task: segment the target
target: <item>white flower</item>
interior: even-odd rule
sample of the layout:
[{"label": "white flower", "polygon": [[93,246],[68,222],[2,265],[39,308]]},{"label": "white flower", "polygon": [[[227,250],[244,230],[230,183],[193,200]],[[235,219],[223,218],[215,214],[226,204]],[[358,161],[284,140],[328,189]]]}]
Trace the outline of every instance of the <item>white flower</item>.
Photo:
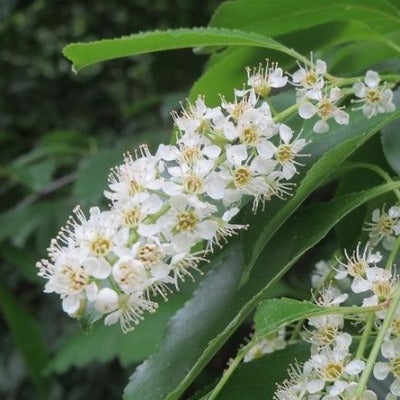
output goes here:
[{"label": "white flower", "polygon": [[156,311],[158,304],[135,294],[127,295],[126,293],[119,296],[117,309],[106,316],[104,321],[106,325],[111,325],[119,322],[122,330],[125,333],[133,330],[138,323],[143,319],[143,313],[146,311],[151,313]]},{"label": "white flower", "polygon": [[242,362],[249,362],[262,356],[266,354],[269,354],[282,349],[286,347],[285,334],[285,330],[284,328],[266,337],[259,341],[251,347],[244,357]]},{"label": "white flower", "polygon": [[386,379],[390,372],[394,377],[394,379],[390,387],[391,393],[395,396],[400,396],[400,338],[385,341],[382,345],[381,352],[383,357],[389,360],[389,362],[377,362],[374,367],[373,373],[376,379],[381,380]]},{"label": "white flower", "polygon": [[323,289],[319,294],[318,298],[314,299],[316,303],[317,304],[322,307],[338,306],[342,303],[347,300],[348,296],[349,295],[345,293],[341,293],[341,291],[336,287],[332,285],[327,286],[329,287]]},{"label": "white flower", "polygon": [[348,348],[341,348],[335,347],[334,349],[326,348],[323,349],[312,357],[309,363],[310,367],[317,373],[317,378],[309,381],[307,387],[309,393],[313,394],[321,391],[325,389],[329,394],[334,396],[342,393],[349,387],[349,377],[359,375],[363,370],[366,364],[362,361],[357,359],[351,359],[349,355]]},{"label": "white flower", "polygon": [[393,276],[392,271],[377,267],[373,267],[366,270],[366,278],[364,281],[364,287],[373,292],[373,296],[363,299],[363,306],[374,306],[385,301],[390,298],[397,284],[397,280]]},{"label": "white flower", "polygon": [[[311,332],[310,342],[314,345],[320,347],[324,347],[330,345],[337,339],[338,335],[348,335],[339,331],[343,328],[344,321],[343,316],[339,315],[324,315],[326,316],[321,316],[309,318],[308,323],[316,329]],[[339,339],[339,343],[343,340]]]},{"label": "white flower", "polygon": [[170,204],[171,208],[157,220],[156,226],[162,234],[169,238],[179,251],[187,251],[198,242],[203,240],[212,241],[217,231],[218,223],[209,217],[217,211],[216,207],[209,203],[205,203],[195,199],[184,196],[177,196],[170,199]]},{"label": "white flower", "polygon": [[135,194],[140,193],[146,190],[158,190],[161,183],[158,177],[159,173],[157,162],[159,161],[154,155],[153,157],[147,147],[143,145],[139,149],[141,154],[135,153],[135,160],[128,152],[124,157],[124,163],[112,169],[109,178],[109,186],[110,190],[104,192],[105,197],[115,202],[118,201],[131,199]]},{"label": "white flower", "polygon": [[397,236],[400,234],[400,206],[395,205],[389,208],[388,212],[385,212],[384,208],[381,209],[383,210],[375,209],[372,214],[372,222],[366,223],[367,227],[365,230],[369,231],[369,235],[373,246],[382,241],[383,246],[387,251],[392,249]]},{"label": "white flower", "polygon": [[200,135],[205,134],[212,129],[212,120],[220,116],[221,112],[220,107],[210,108],[205,105],[205,100],[204,96],[199,96],[196,100],[194,105],[189,102],[186,107],[182,107],[182,114],[172,113],[173,118],[179,130],[184,132],[191,133],[195,133]]},{"label": "white flower", "polygon": [[293,136],[293,132],[291,128],[284,124],[280,124],[279,128],[280,144],[277,146],[270,142],[267,143],[268,151],[264,155],[268,158],[273,156],[282,167],[281,176],[287,180],[291,179],[297,172],[296,165],[302,165],[295,158],[306,155],[300,153],[307,144],[307,141],[303,139],[296,139],[292,140]]},{"label": "white flower", "polygon": [[258,98],[253,88],[248,90],[235,90],[235,97],[234,102],[227,102],[223,97],[221,105],[224,110],[228,113],[231,120],[237,122],[242,115],[246,110],[253,109],[256,105]]},{"label": "white flower", "polygon": [[321,288],[321,287],[333,270],[332,265],[332,263],[328,261],[329,262],[322,260],[315,264],[314,269],[311,275],[311,283],[312,287],[317,289]]},{"label": "white flower", "polygon": [[329,129],[328,120],[332,118],[340,125],[347,125],[349,121],[349,116],[342,108],[337,106],[336,104],[342,96],[342,92],[339,88],[335,87],[330,90],[329,95],[324,95],[320,92],[318,95],[316,100],[318,101],[315,105],[308,101],[302,103],[299,108],[299,114],[302,118],[307,119],[311,118],[316,114],[320,119],[313,125],[313,130],[318,133],[326,133]]},{"label": "white flower", "polygon": [[252,87],[257,95],[261,97],[266,97],[270,94],[271,88],[279,88],[283,87],[287,84],[288,78],[283,76],[283,72],[281,68],[279,68],[277,63],[272,63],[270,68],[267,60],[267,65],[263,68],[261,64],[258,65],[260,67],[252,69],[248,67],[246,69],[248,77],[247,84]]},{"label": "white flower", "polygon": [[379,252],[373,253],[369,244],[367,244],[362,252],[360,249],[361,243],[359,242],[355,250],[350,257],[345,249],[346,263],[337,260],[344,269],[339,270],[335,276],[336,279],[340,280],[345,278],[350,275],[353,279],[351,283],[351,288],[354,293],[361,293],[370,289],[370,286],[366,280],[365,281],[367,269],[379,262],[383,258]]},{"label": "white flower", "polygon": [[319,59],[314,63],[312,56],[311,57],[311,66],[309,67],[305,65],[304,67],[300,66],[298,70],[292,75],[292,84],[298,88],[297,93],[298,99],[303,99],[306,97],[316,100],[320,97],[320,93],[324,86],[324,80],[323,75],[327,72],[327,67],[325,62]]},{"label": "white flower", "polygon": [[360,99],[353,101],[363,103],[358,109],[362,109],[363,114],[368,118],[370,118],[380,113],[391,112],[395,110],[395,106],[392,101],[393,97],[393,92],[384,85],[380,87],[380,78],[377,72],[370,70],[365,74],[364,82],[358,82],[353,85],[353,93]]}]

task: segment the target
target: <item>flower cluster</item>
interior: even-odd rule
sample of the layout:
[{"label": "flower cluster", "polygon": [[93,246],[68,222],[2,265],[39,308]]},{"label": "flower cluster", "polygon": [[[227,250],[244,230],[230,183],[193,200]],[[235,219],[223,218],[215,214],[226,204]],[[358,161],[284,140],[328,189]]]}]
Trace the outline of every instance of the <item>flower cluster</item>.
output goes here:
[{"label": "flower cluster", "polygon": [[294,134],[290,126],[274,121],[269,104],[258,96],[271,89],[283,86],[288,82],[281,69],[275,65],[249,73],[249,87],[242,90],[236,90],[233,103],[222,98],[220,106],[213,108],[207,107],[203,96],[173,115],[178,132],[175,145],[161,145],[153,155],[146,146],[141,146],[134,156],[126,154],[123,163],[111,170],[108,189],[104,193],[111,205],[109,210],[103,211],[92,206],[87,217],[78,206],[66,225],[48,248],[49,259],[38,262],[39,274],[48,280],[44,291],[60,294],[63,310],[71,316],[79,318],[86,312],[105,317],[105,324],[110,325],[119,322],[124,332],[131,330],[143,317],[144,312],[154,312],[158,306],[157,296],[165,298],[173,291],[179,289],[179,282],[192,275],[214,246],[221,246],[230,237],[247,226],[230,222],[245,200],[252,199],[254,212],[273,196],[283,197],[290,192],[290,181],[297,172],[298,161],[307,142]]},{"label": "flower cluster", "polygon": [[[386,261],[389,254],[381,254],[374,246],[386,239],[383,250],[393,249],[393,240],[398,238],[399,206],[389,207],[388,213],[383,210],[373,210],[372,223],[366,224],[371,240],[363,246],[360,242],[352,253],[344,251],[344,257],[333,262],[318,262],[311,278],[313,286],[319,290],[313,297],[315,303],[329,311],[329,307],[335,307],[334,312],[308,318],[307,324],[302,333],[302,338],[311,344],[311,358],[302,365],[297,365],[289,370],[289,378],[279,385],[275,394],[275,400],[300,399],[325,400],[340,400],[358,398],[376,400],[377,396],[373,391],[363,388],[362,397],[356,397],[357,383],[366,366],[366,341],[368,337],[377,335],[387,317],[394,294],[400,289],[399,280],[392,263]],[[393,380],[385,400],[391,400],[400,397],[400,306],[396,307],[380,351],[385,361],[371,360],[375,379],[382,380],[391,375]],[[354,298],[359,303],[350,314],[340,313],[340,305]],[[350,349],[355,328],[366,337],[359,340],[357,351]],[[353,322],[352,326],[345,321],[348,316]]]}]

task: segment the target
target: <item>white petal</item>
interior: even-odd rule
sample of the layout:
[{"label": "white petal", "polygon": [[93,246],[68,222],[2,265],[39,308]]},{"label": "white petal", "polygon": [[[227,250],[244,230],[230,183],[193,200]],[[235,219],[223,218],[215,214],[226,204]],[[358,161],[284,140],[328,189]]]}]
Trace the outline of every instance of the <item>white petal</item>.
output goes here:
[{"label": "white petal", "polygon": [[281,123],[279,126],[279,134],[284,143],[289,143],[293,135],[293,133],[292,129],[288,126],[284,124]]},{"label": "white petal", "polygon": [[305,102],[299,106],[299,114],[301,118],[306,119],[312,118],[316,113],[317,112],[317,108],[312,104],[309,102]]},{"label": "white petal", "polygon": [[358,82],[353,85],[352,89],[355,95],[360,98],[364,98],[366,94],[366,89],[365,85],[361,82]]},{"label": "white petal", "polygon": [[211,159],[214,159],[218,157],[221,152],[221,150],[219,146],[215,145],[211,145],[209,146],[205,146],[205,147],[203,151],[206,156]]},{"label": "white petal", "polygon": [[387,363],[381,362],[377,362],[374,367],[373,372],[374,377],[379,380],[383,380],[386,379],[386,378],[390,372],[391,368],[390,367]]},{"label": "white petal", "polygon": [[334,111],[333,116],[336,122],[341,125],[347,125],[349,122],[349,114],[343,111],[344,110],[336,109],[338,110]]},{"label": "white petal", "polygon": [[89,274],[95,278],[100,279],[104,279],[108,277],[111,272],[111,267],[110,265],[104,258],[89,257],[85,260],[84,260],[82,264]]},{"label": "white petal", "polygon": [[313,127],[314,132],[322,134],[323,133],[325,133],[329,131],[329,127],[328,123],[324,120],[320,120],[316,122]]},{"label": "white petal", "polygon": [[97,311],[98,311],[104,314],[110,312],[115,311],[118,306],[118,294],[113,290],[109,288],[104,288],[99,291],[94,304]]},{"label": "white petal", "polygon": [[376,71],[368,70],[365,77],[364,81],[367,86],[371,88],[377,88],[379,84],[380,80],[379,75]]},{"label": "white petal", "polygon": [[234,163],[236,165],[240,164],[243,161],[247,159],[247,150],[245,145],[235,145],[227,147],[226,151],[227,159]]},{"label": "white petal", "polygon": [[95,282],[93,282],[86,286],[86,294],[89,301],[93,301],[96,299],[98,292],[98,288]]},{"label": "white petal", "polygon": [[316,393],[320,391],[324,388],[325,384],[325,382],[321,379],[316,379],[308,382],[307,386],[307,390],[308,390],[310,394]]},{"label": "white petal", "polygon": [[342,96],[342,90],[339,88],[335,87],[331,89],[329,96],[329,100],[334,103],[339,100]]},{"label": "white petal", "polygon": [[211,240],[214,236],[217,230],[218,226],[217,222],[215,221],[206,220],[198,224],[197,229],[198,232],[202,239]]},{"label": "white petal", "polygon": [[71,295],[66,297],[65,297],[62,302],[62,307],[63,311],[69,314],[73,314],[79,309],[80,303],[79,297],[76,295]]},{"label": "white petal", "polygon": [[237,215],[240,210],[236,207],[234,207],[226,211],[225,212],[222,217],[222,220],[226,222],[228,222],[236,215]]},{"label": "white petal", "polygon": [[327,69],[327,66],[325,62],[319,59],[317,59],[315,65],[315,69],[317,73],[318,74],[322,74],[326,73]]},{"label": "white petal", "polygon": [[350,362],[349,362],[347,366],[346,367],[346,372],[351,375],[359,374],[365,368],[365,364],[363,361],[359,360],[354,360]]}]

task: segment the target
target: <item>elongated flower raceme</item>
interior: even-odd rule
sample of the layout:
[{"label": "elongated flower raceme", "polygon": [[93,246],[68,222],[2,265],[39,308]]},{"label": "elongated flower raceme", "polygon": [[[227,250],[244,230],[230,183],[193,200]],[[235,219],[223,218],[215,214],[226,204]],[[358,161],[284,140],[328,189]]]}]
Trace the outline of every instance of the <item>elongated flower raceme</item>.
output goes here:
[{"label": "elongated flower raceme", "polygon": [[[62,300],[62,309],[72,317],[79,318],[88,313],[99,316],[104,315],[106,326],[119,322],[124,333],[130,330],[143,319],[144,313],[156,311],[159,298],[165,298],[178,289],[181,281],[192,276],[215,246],[221,247],[229,237],[236,234],[247,226],[231,222],[244,203],[251,199],[254,213],[274,196],[286,198],[292,187],[290,181],[297,172],[308,142],[280,120],[268,103],[267,96],[274,90],[282,90],[289,81],[277,65],[248,71],[248,87],[234,91],[234,102],[221,98],[220,107],[208,108],[202,96],[173,115],[178,132],[175,145],[160,145],[154,155],[144,144],[132,154],[126,154],[123,163],[111,170],[108,189],[103,193],[110,202],[110,209],[105,211],[92,206],[87,217],[79,207],[48,248],[48,259],[38,262],[39,275],[47,279],[45,291],[59,294]],[[348,118],[339,102],[342,95],[336,90],[326,91],[324,76],[326,64],[318,59],[314,67],[300,70],[292,76],[297,95],[293,103],[300,102],[300,115],[310,118],[315,114],[319,119],[317,132],[325,132],[329,127],[325,120],[332,118],[339,123],[348,123]]]}]

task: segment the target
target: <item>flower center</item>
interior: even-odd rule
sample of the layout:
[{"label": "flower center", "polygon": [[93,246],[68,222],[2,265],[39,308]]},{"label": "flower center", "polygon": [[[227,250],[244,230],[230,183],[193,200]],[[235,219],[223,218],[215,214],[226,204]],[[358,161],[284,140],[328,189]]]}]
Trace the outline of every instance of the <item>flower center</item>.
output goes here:
[{"label": "flower center", "polygon": [[129,183],[129,195],[132,196],[137,193],[143,190],[143,189],[139,182],[135,179],[131,179]]},{"label": "flower center", "polygon": [[130,210],[125,212],[123,215],[123,220],[124,224],[130,227],[134,227],[138,225],[140,218],[140,211],[139,207],[135,207]]},{"label": "flower center", "polygon": [[268,96],[270,94],[271,90],[271,88],[267,82],[260,76],[257,80],[255,84],[253,85],[255,93],[259,96],[264,98]]},{"label": "flower center", "polygon": [[185,162],[190,165],[192,164],[200,157],[201,153],[200,149],[197,147],[187,147],[189,148],[186,148],[182,151],[182,155]]},{"label": "flower center", "polygon": [[202,190],[203,184],[202,179],[194,175],[190,175],[186,177],[184,184],[185,191],[189,193],[198,193]]},{"label": "flower center", "polygon": [[90,251],[98,256],[105,256],[109,251],[111,247],[111,243],[107,238],[99,236],[91,242],[89,247]]},{"label": "flower center", "polygon": [[211,126],[210,121],[206,119],[202,119],[201,118],[200,123],[196,130],[199,134],[203,134],[210,130]]},{"label": "flower center", "polygon": [[255,127],[251,126],[242,130],[240,138],[240,141],[245,144],[252,145],[256,144],[258,141],[259,136],[257,131]]},{"label": "flower center", "polygon": [[177,222],[175,226],[175,230],[178,232],[188,231],[192,231],[194,229],[198,222],[198,218],[195,212],[193,211],[185,211],[187,212],[182,212],[178,215]]},{"label": "flower center", "polygon": [[69,266],[64,266],[63,269],[63,274],[65,275],[69,282],[69,287],[72,291],[77,292],[79,292],[85,288],[89,281],[89,278],[82,267],[77,268],[79,269],[74,269],[73,267]]},{"label": "flower center", "polygon": [[334,326],[328,325],[324,327],[324,329],[320,331],[319,336],[319,340],[322,345],[329,345],[335,338],[337,334],[338,328]]},{"label": "flower center", "polygon": [[146,244],[141,246],[140,246],[137,253],[139,259],[143,264],[147,266],[151,266],[157,264],[162,260],[163,256],[163,252],[157,245],[153,244]]},{"label": "flower center", "polygon": [[381,96],[379,91],[374,89],[369,89],[366,94],[366,101],[373,104],[376,104],[381,102]]},{"label": "flower center", "polygon": [[276,157],[279,162],[286,162],[292,160],[294,156],[292,146],[285,144],[279,146],[277,152]]},{"label": "flower center", "polygon": [[388,217],[381,217],[378,222],[378,229],[381,234],[385,236],[387,235],[391,235],[393,231],[394,224],[394,220]]},{"label": "flower center", "polygon": [[137,280],[138,275],[139,275],[136,269],[134,268],[129,264],[123,264],[119,266],[119,269],[122,274],[122,275],[119,279],[119,283],[123,285],[130,285],[134,284]]},{"label": "flower center", "polygon": [[391,364],[393,375],[397,376],[396,377],[396,378],[400,378],[400,358],[398,357],[391,360]]},{"label": "flower center", "polygon": [[344,368],[342,364],[337,362],[331,362],[327,364],[323,373],[325,380],[330,381],[334,381],[341,377],[344,371]]},{"label": "flower center", "polygon": [[372,287],[373,292],[377,295],[378,299],[380,302],[386,300],[390,295],[392,291],[392,286],[390,282],[386,281],[381,281],[373,284],[373,289]]},{"label": "flower center", "polygon": [[400,318],[395,318],[392,323],[392,331],[396,336],[400,336]]},{"label": "flower center", "polygon": [[356,262],[352,263],[349,266],[349,272],[350,276],[355,277],[363,277],[365,274],[365,263],[361,261]]},{"label": "flower center", "polygon": [[325,99],[320,102],[318,107],[319,109],[319,115],[324,119],[325,119],[329,118],[332,114],[333,110],[333,104],[327,99]]},{"label": "flower center", "polygon": [[303,78],[302,83],[303,86],[307,88],[311,88],[317,83],[318,79],[318,77],[314,70],[311,70],[307,72]]},{"label": "flower center", "polygon": [[244,102],[238,102],[240,103],[235,103],[231,113],[232,118],[236,121],[239,120],[243,113],[248,107],[246,103]]},{"label": "flower center", "polygon": [[251,178],[251,172],[249,168],[245,166],[242,166],[237,168],[234,172],[233,181],[236,187],[241,187],[246,186],[249,182]]}]

